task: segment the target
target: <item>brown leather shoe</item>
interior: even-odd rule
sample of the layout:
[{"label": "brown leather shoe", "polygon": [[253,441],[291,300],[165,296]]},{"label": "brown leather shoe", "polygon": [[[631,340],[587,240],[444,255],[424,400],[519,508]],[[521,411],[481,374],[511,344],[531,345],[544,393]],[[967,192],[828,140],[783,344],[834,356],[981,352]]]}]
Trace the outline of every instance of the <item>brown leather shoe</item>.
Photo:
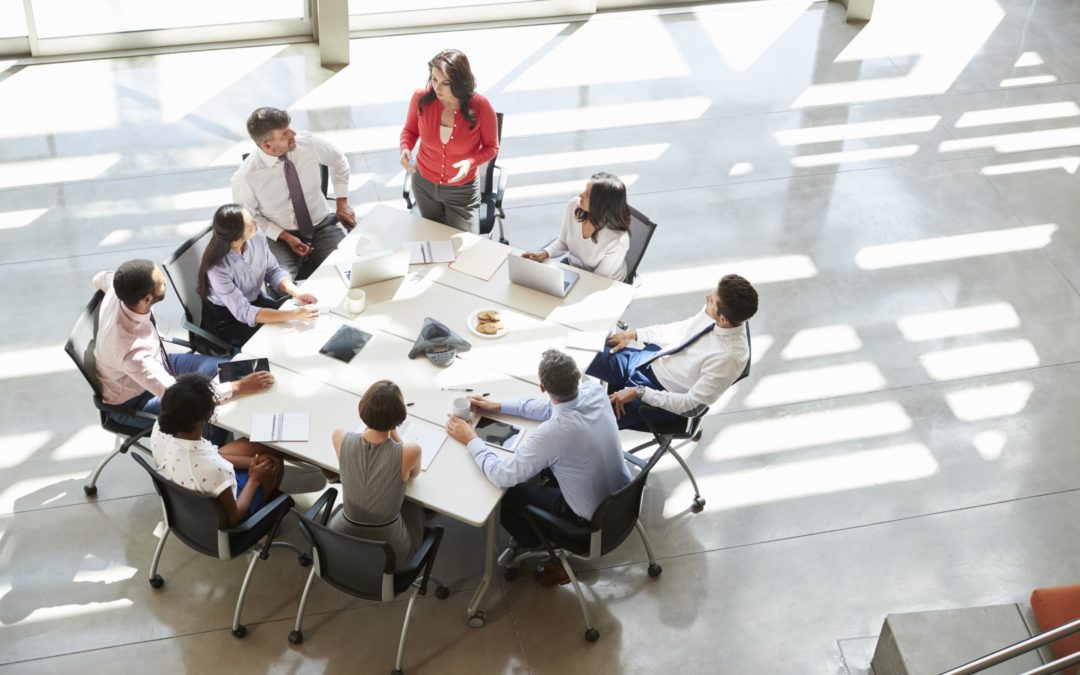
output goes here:
[{"label": "brown leather shoe", "polygon": [[535,575],[540,584],[546,587],[550,587],[556,585],[564,585],[569,583],[570,579],[559,560],[548,558],[537,566]]}]

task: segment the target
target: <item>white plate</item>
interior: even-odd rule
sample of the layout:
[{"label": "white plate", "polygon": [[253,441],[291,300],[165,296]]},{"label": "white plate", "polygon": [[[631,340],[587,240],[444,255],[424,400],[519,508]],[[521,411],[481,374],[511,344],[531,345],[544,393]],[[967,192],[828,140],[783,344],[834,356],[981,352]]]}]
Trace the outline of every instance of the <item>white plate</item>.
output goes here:
[{"label": "white plate", "polygon": [[505,316],[503,320],[504,327],[498,331],[495,335],[490,335],[479,332],[476,327],[478,323],[477,317],[481,312],[490,311],[497,311],[501,315],[505,315],[506,310],[490,307],[484,307],[476,310],[467,318],[467,326],[472,333],[484,339],[497,339],[503,337],[508,331],[505,324]]}]

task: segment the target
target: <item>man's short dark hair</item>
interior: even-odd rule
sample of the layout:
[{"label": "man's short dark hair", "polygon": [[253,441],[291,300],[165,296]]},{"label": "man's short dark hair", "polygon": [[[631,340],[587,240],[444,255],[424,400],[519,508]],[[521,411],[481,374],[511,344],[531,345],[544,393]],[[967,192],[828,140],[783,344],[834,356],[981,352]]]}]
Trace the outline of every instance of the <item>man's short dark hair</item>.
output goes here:
[{"label": "man's short dark hair", "polygon": [[360,400],[358,408],[361,419],[369,428],[378,431],[391,431],[403,423],[407,416],[406,406],[400,388],[390,380],[380,380],[371,385]]},{"label": "man's short dark hair", "polygon": [[173,385],[166,390],[161,400],[161,409],[158,419],[158,425],[162,432],[173,436],[193,431],[198,424],[208,422],[212,417],[216,404],[216,396],[211,380],[200,374],[188,374],[179,376]]},{"label": "man's short dark hair", "polygon": [[262,143],[270,139],[274,131],[288,127],[291,121],[290,114],[283,110],[271,107],[260,107],[251,113],[247,121],[247,131],[254,142],[261,147]]},{"label": "man's short dark hair", "polygon": [[144,259],[135,259],[124,262],[115,272],[113,278],[113,288],[118,298],[129,307],[133,307],[147,295],[155,295],[156,285],[153,275],[156,266],[152,261]]},{"label": "man's short dark hair", "polygon": [[541,384],[554,401],[561,402],[573,400],[578,394],[578,387],[581,375],[576,363],[569,355],[554,349],[548,349],[542,355],[538,368],[538,373]]},{"label": "man's short dark hair", "polygon": [[728,274],[721,278],[717,290],[721,304],[719,312],[725,316],[731,325],[738,325],[754,316],[758,307],[758,296],[757,292],[748,280],[736,274]]}]

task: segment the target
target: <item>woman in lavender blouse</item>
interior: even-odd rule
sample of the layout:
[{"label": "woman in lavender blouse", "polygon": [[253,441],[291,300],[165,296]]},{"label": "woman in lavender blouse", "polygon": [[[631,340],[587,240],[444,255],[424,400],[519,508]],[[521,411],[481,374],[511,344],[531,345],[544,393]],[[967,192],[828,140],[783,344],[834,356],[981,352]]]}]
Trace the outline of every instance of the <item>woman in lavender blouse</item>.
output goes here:
[{"label": "woman in lavender blouse", "polygon": [[[226,204],[215,211],[212,227],[213,235],[204,253],[198,276],[198,292],[204,301],[202,327],[235,346],[242,346],[262,324],[296,320],[313,320],[318,317],[317,299],[309,293],[303,293],[296,287],[270,251],[266,237],[257,227],[250,213],[237,204]],[[288,309],[278,309],[277,304],[262,292],[263,283],[294,298],[299,306]]]}]

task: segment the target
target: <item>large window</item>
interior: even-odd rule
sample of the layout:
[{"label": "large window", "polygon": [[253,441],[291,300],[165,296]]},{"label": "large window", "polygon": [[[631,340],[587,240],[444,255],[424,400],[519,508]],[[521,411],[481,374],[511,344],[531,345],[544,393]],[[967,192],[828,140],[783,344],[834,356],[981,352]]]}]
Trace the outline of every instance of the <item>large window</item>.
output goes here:
[{"label": "large window", "polygon": [[590,14],[596,10],[596,0],[348,0],[351,31],[391,30],[419,26],[451,26],[456,24],[529,19],[545,17]]},{"label": "large window", "polygon": [[20,37],[24,37],[28,35],[27,27],[22,0],[0,0],[0,38]]},{"label": "large window", "polygon": [[305,14],[305,0],[184,0],[180,2],[140,0],[31,0],[38,37],[42,39],[59,37],[192,27],[287,19],[303,19]]}]

